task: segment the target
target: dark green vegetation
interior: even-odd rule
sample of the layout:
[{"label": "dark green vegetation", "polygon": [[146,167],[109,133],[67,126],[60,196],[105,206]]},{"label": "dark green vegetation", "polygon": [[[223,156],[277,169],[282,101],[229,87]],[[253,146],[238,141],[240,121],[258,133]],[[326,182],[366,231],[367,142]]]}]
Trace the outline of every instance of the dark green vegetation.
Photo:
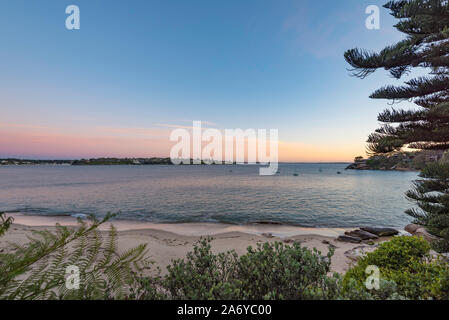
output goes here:
[{"label": "dark green vegetation", "polygon": [[7,158],[5,159],[0,159],[0,165],[69,165],[74,161],[72,160],[33,160],[23,159],[11,158]]},{"label": "dark green vegetation", "polygon": [[332,252],[323,257],[320,252],[302,248],[297,242],[290,247],[278,242],[273,244],[266,243],[255,248],[249,247],[246,254],[239,257],[232,251],[216,255],[212,253],[209,239],[202,239],[185,260],[175,260],[168,268],[168,274],[161,283],[161,287],[167,291],[167,298],[174,299],[268,299],[330,299],[336,296],[337,284],[336,279],[327,277],[327,274],[330,270]]},{"label": "dark green vegetation", "polygon": [[[353,68],[354,75],[363,78],[381,68],[389,71],[392,77],[399,79],[415,70],[427,71],[427,76],[422,76],[406,81],[403,86],[383,86],[370,96],[374,99],[385,99],[395,102],[409,101],[415,104],[414,109],[388,109],[379,114],[378,120],[385,124],[368,137],[368,149],[371,154],[387,154],[399,151],[406,147],[413,149],[443,151],[449,149],[449,6],[446,0],[409,0],[405,1],[390,1],[384,7],[390,9],[391,14],[400,21],[394,26],[407,37],[395,45],[387,47],[377,54],[356,48],[345,52],[345,59]],[[449,249],[449,201],[448,190],[449,166],[442,161],[422,169],[421,180],[415,181],[415,188],[407,193],[407,197],[419,207],[405,212],[415,218],[415,222],[428,228],[429,233],[443,238],[434,245],[439,251]]]},{"label": "dark green vegetation", "polygon": [[407,197],[418,205],[418,209],[409,209],[406,213],[413,217],[417,224],[425,225],[428,232],[440,238],[440,240],[433,242],[433,247],[440,252],[449,252],[449,163],[435,163],[424,168],[420,175],[421,179],[414,182],[414,188],[406,193]]}]

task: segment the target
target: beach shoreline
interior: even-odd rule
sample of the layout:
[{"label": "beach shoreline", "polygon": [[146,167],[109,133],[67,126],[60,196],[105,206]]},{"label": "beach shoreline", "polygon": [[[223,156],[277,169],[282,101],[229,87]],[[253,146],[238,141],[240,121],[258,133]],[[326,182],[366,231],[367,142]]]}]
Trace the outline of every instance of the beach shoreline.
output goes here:
[{"label": "beach shoreline", "polygon": [[[119,231],[148,230],[156,230],[168,232],[183,236],[212,236],[224,233],[237,232],[253,235],[259,235],[270,234],[281,239],[301,235],[316,235],[328,237],[337,237],[345,232],[354,228],[312,227],[304,227],[272,223],[229,224],[225,223],[201,222],[169,223],[157,223],[133,220],[112,220],[106,222],[100,226],[100,230],[109,230],[111,223]],[[15,224],[33,227],[51,227],[58,223],[64,226],[76,226],[78,223],[76,217],[63,215],[33,215],[18,213],[7,213],[5,214],[13,218]]]},{"label": "beach shoreline", "polygon": [[[173,259],[183,258],[202,237],[210,236],[212,249],[215,253],[234,250],[239,254],[244,254],[249,246],[256,247],[258,243],[281,241],[286,243],[299,242],[305,247],[318,249],[323,254],[327,254],[330,245],[336,250],[332,259],[331,271],[343,274],[354,262],[348,253],[362,246],[367,247],[367,244],[356,244],[337,241],[337,237],[349,229],[341,228],[307,228],[278,225],[233,225],[206,223],[160,224],[119,220],[105,223],[98,228],[105,234],[112,223],[117,230],[118,234],[118,245],[120,250],[126,250],[143,243],[147,245],[149,258],[154,261],[154,267],[159,267],[163,272]],[[12,249],[11,243],[25,244],[28,240],[28,236],[32,235],[33,231],[46,230],[54,231],[56,223],[66,226],[77,226],[77,220],[69,216],[30,216],[17,213],[11,213],[6,216],[11,216],[15,219],[10,229],[0,240],[0,252],[7,252]]]}]

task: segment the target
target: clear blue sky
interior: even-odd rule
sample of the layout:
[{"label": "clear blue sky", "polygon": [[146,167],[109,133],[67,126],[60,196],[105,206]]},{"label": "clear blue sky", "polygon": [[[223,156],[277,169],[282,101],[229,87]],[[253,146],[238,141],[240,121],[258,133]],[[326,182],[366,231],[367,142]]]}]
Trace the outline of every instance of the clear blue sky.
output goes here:
[{"label": "clear blue sky", "polygon": [[[263,0],[191,1],[156,1],[44,0],[40,1],[18,0],[2,0],[0,4],[0,111],[0,130],[4,138],[0,142],[0,156],[66,157],[126,154],[126,150],[114,151],[114,142],[96,153],[78,146],[76,155],[58,149],[65,137],[73,143],[80,143],[76,136],[111,139],[115,136],[105,136],[104,129],[141,130],[145,128],[162,129],[171,125],[188,125],[193,120],[209,121],[219,128],[277,128],[282,141],[309,147],[298,151],[296,161],[349,160],[363,150],[367,135],[378,126],[376,119],[377,113],[386,107],[386,102],[369,100],[368,95],[381,85],[393,81],[382,71],[365,80],[350,77],[343,56],[345,49],[356,47],[378,50],[403,38],[392,26],[394,22],[385,9],[381,8],[381,30],[365,29],[365,8],[370,4],[382,5],[385,1],[370,0],[318,1]],[[69,31],[65,28],[65,7],[72,4],[78,5],[81,13],[81,30]],[[153,155],[163,152],[155,146]]]}]

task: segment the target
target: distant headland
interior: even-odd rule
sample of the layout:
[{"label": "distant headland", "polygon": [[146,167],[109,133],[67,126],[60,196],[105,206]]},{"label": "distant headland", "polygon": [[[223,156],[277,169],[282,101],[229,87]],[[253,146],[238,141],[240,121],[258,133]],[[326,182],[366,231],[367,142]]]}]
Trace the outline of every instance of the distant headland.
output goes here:
[{"label": "distant headland", "polygon": [[0,165],[75,165],[79,166],[86,165],[172,165],[170,158],[158,158],[154,157],[152,158],[94,158],[90,159],[68,160],[44,160],[26,159],[8,158],[4,159],[0,159]]},{"label": "distant headland", "polygon": [[360,156],[356,157],[353,163],[349,165],[346,169],[361,170],[385,170],[408,171],[419,171],[424,168],[426,164],[433,162],[445,161],[449,161],[449,154],[447,151],[437,150],[434,151],[430,150],[425,151],[405,152],[399,152],[387,155],[378,155],[372,156],[366,159]]}]

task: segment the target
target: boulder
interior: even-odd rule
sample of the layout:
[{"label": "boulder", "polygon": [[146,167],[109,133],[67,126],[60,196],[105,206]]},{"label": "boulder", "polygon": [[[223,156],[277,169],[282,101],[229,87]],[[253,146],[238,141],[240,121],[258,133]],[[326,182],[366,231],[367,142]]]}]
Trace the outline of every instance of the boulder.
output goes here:
[{"label": "boulder", "polygon": [[448,261],[449,263],[449,253],[437,253],[436,251],[432,250],[430,250],[429,255],[430,255],[430,259],[429,261],[441,260],[447,263]]},{"label": "boulder", "polygon": [[426,240],[430,242],[438,239],[437,237],[432,235],[423,227],[419,228],[412,234],[415,236],[422,237]]},{"label": "boulder", "polygon": [[361,241],[361,239],[357,237],[350,236],[344,235],[337,237],[337,240],[343,242],[356,243],[360,243]]},{"label": "boulder", "polygon": [[449,260],[449,253],[440,253],[439,256],[440,257],[445,261],[448,262]]},{"label": "boulder", "polygon": [[359,246],[345,252],[344,253],[346,257],[352,260],[357,262],[359,259],[365,255],[370,252],[372,252],[378,247],[375,245],[373,246]]},{"label": "boulder", "polygon": [[370,227],[361,227],[360,229],[367,232],[374,234],[380,237],[387,236],[393,236],[398,234],[399,232],[398,230],[391,228]]},{"label": "boulder", "polygon": [[346,230],[345,235],[353,237],[359,238],[362,240],[367,240],[376,239],[380,238],[376,235],[366,231],[362,230],[354,230],[352,231],[347,231]]},{"label": "boulder", "polygon": [[430,260],[438,259],[439,255],[436,251],[432,250],[430,250],[429,253],[431,259]]},{"label": "boulder", "polygon": [[403,229],[407,232],[411,234],[414,234],[415,233],[417,229],[422,228],[422,226],[415,224],[409,224]]}]

